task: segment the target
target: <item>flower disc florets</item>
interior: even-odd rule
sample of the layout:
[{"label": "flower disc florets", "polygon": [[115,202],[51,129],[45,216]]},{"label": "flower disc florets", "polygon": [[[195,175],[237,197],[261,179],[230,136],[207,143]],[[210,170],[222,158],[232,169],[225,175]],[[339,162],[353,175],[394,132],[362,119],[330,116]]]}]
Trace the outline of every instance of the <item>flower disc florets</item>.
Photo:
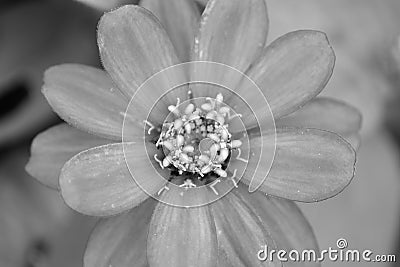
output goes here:
[{"label": "flower disc florets", "polygon": [[181,176],[187,176],[182,186],[189,187],[193,187],[209,183],[208,174],[213,173],[220,177],[227,177],[226,167],[233,149],[238,149],[242,143],[240,140],[233,140],[228,126],[225,121],[232,118],[231,113],[231,109],[222,102],[223,98],[222,94],[218,94],[215,98],[207,98],[201,105],[190,102],[187,104],[181,104],[178,98],[176,106],[172,105],[168,107],[173,116],[173,120],[167,120],[163,125],[162,130],[156,145],[158,147],[163,147],[165,158],[159,161],[162,168],[170,168],[173,172],[177,172]]}]

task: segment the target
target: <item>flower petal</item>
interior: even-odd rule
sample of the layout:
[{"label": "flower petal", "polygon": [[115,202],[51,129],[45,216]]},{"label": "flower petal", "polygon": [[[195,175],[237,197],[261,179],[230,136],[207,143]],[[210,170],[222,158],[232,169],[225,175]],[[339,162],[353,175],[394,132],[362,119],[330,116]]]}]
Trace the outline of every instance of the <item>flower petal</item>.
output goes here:
[{"label": "flower petal", "polygon": [[45,72],[43,93],[54,110],[60,117],[72,125],[84,131],[114,140],[121,140],[121,135],[123,115],[128,103],[124,97],[115,87],[108,75],[103,71],[92,67],[75,64],[65,64],[52,67]]},{"label": "flower petal", "polygon": [[210,61],[223,63],[236,68],[243,72],[247,69],[260,53],[265,44],[268,30],[268,18],[266,4],[264,0],[251,0],[247,1],[235,0],[210,0],[203,14],[200,29],[197,37],[198,41],[195,45],[194,56],[194,60]]},{"label": "flower petal", "polygon": [[321,129],[337,133],[342,136],[350,134],[356,133],[360,130],[362,117],[359,111],[355,108],[341,101],[325,97],[318,97],[307,103],[304,107],[289,115],[280,119],[276,123],[277,127],[295,127],[314,128]]},{"label": "flower petal", "polygon": [[[140,152],[142,144],[130,143],[125,144],[119,143],[115,143],[90,149],[82,152],[71,159],[65,164],[61,172],[60,179],[60,186],[62,195],[65,201],[69,206],[77,211],[88,215],[97,216],[107,216],[117,214],[136,206],[145,200],[149,196],[135,182],[126,164],[126,161],[145,162],[149,159],[147,154]],[[162,179],[153,179],[148,175],[153,173],[148,164],[144,164],[135,170],[135,179],[140,179],[141,185],[148,189],[154,190],[153,194],[163,187]],[[150,153],[154,152],[155,148],[152,144],[147,148]]]},{"label": "flower petal", "polygon": [[45,185],[55,189],[59,188],[59,179],[60,172],[64,164],[72,157],[80,152],[90,148],[103,145],[109,143],[110,140],[100,138],[80,131],[66,124],[60,124],[49,129],[35,137],[32,143],[31,150],[31,155],[26,167],[27,172]]},{"label": "flower petal", "polygon": [[[130,99],[142,83],[154,74],[179,62],[178,57],[176,56],[174,48],[165,31],[155,16],[145,9],[139,6],[127,5],[110,12],[104,14],[99,23],[98,30],[98,44],[103,65],[123,93]],[[158,88],[152,88],[156,93],[167,90],[161,84]]]},{"label": "flower petal", "polygon": [[[269,23],[266,4],[265,0],[250,0],[246,1],[238,0],[210,0],[202,16],[199,33],[197,34],[192,59],[196,61],[209,61],[222,63],[235,68],[244,73],[260,54],[266,42]],[[236,86],[242,77],[239,75],[230,75],[223,72],[215,73],[211,70],[199,67],[194,69],[192,75],[196,75],[200,72],[208,72],[208,75],[225,77],[222,80],[231,81]],[[211,93],[216,89],[212,87],[204,87],[205,86],[195,87],[197,91],[202,88],[201,92],[194,93],[200,96],[215,96]],[[236,88],[229,88],[233,90]]]},{"label": "flower petal", "polygon": [[211,204],[212,216],[214,217],[218,240],[218,260],[226,266],[282,266],[282,263],[276,259],[272,261],[263,262],[258,259],[257,253],[263,245],[267,245],[271,249],[277,249],[276,244],[269,232],[268,227],[265,223],[254,211],[251,205],[237,190],[233,190],[224,197]]},{"label": "flower petal", "polygon": [[130,0],[75,0],[85,4],[88,6],[95,8],[101,11],[105,11],[133,2]]},{"label": "flower petal", "polygon": [[[268,229],[273,239],[276,243],[278,249],[282,249],[288,252],[292,250],[296,250],[301,253],[304,250],[314,250],[317,254],[319,250],[316,238],[311,226],[301,211],[295,203],[291,201],[266,195],[259,192],[249,193],[242,184],[238,189],[240,193],[250,204],[253,210],[268,227]],[[285,266],[320,266],[319,262],[294,262],[290,261],[285,262]]]},{"label": "flower petal", "polygon": [[156,203],[153,199],[150,198],[137,207],[126,213],[106,219],[102,219],[95,228],[92,233],[85,252],[84,261],[84,267],[132,266],[144,267],[148,266],[146,252],[146,247],[150,220]]},{"label": "flower petal", "polygon": [[[353,178],[356,158],[355,152],[351,145],[339,136],[333,133],[316,129],[288,129],[277,129],[276,136],[276,148],[274,161],[267,177],[259,189],[268,194],[296,201],[311,202],[323,200],[334,196],[342,191],[350,182]],[[265,168],[265,166],[256,162],[255,158],[259,156],[260,150],[254,150],[254,154],[250,153],[250,159],[245,173],[242,179],[242,182],[249,183],[251,178],[249,174],[257,168]],[[272,148],[268,139],[275,137],[272,135],[265,135],[263,138],[263,143],[268,145],[261,148],[264,151]],[[253,148],[257,146],[261,142],[260,137],[252,137],[251,142]]]},{"label": "flower petal", "polygon": [[[333,51],[328,42],[326,35],[322,32],[307,30],[303,30],[289,33],[277,39],[266,48],[262,56],[249,72],[248,76],[260,87],[267,99],[276,120],[295,111],[321,92],[331,76],[335,60],[335,56]],[[243,87],[239,87],[238,93],[243,97],[254,93]],[[265,108],[261,105],[257,105],[258,98],[248,104],[255,110]]]},{"label": "flower petal", "polygon": [[149,10],[159,19],[169,36],[181,61],[186,62],[190,60],[191,48],[194,42],[195,34],[198,28],[198,24],[200,19],[200,12],[194,1],[182,0],[167,1],[163,0],[143,0],[139,4]]},{"label": "flower petal", "polygon": [[[147,255],[150,266],[154,267],[161,266],[185,267],[190,266],[216,266],[218,253],[216,235],[214,223],[209,206],[204,206],[192,208],[175,207],[159,202],[155,209],[153,217],[150,224]],[[162,200],[170,204],[169,198],[177,196],[168,192],[162,195]]]},{"label": "flower petal", "polygon": [[317,97],[298,110],[291,114],[280,119],[276,123],[276,127],[292,127],[315,128],[330,131],[338,134],[351,144],[354,149],[358,150],[360,143],[360,136],[358,132],[361,129],[362,117],[361,113],[355,108],[341,101],[332,98],[324,97]]}]

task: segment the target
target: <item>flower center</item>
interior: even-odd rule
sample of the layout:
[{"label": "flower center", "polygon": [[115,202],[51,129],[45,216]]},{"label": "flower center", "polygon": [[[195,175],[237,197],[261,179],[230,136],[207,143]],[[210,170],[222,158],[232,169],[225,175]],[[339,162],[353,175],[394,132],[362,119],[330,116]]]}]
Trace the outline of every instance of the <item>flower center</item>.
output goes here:
[{"label": "flower center", "polygon": [[168,168],[182,176],[187,178],[183,180],[181,186],[188,187],[194,187],[209,183],[210,177],[227,177],[226,167],[233,149],[239,148],[243,143],[239,140],[233,140],[231,134],[228,129],[230,127],[224,122],[237,115],[231,116],[231,109],[223,103],[223,98],[222,94],[218,94],[215,98],[207,98],[203,103],[198,106],[190,101],[187,105],[181,104],[178,97],[176,106],[172,105],[168,107],[173,116],[172,120],[164,122],[160,136],[156,144],[157,148],[162,147],[164,152],[165,157],[161,160],[156,159],[162,168]]}]

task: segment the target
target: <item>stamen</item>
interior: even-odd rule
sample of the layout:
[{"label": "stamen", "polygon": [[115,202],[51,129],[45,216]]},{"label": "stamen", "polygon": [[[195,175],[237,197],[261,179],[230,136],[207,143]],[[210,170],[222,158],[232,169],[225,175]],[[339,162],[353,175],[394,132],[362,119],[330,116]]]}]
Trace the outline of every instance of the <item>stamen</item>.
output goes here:
[{"label": "stamen", "polygon": [[194,121],[201,118],[200,117],[198,114],[193,113],[193,114],[190,115],[188,119],[188,121]]},{"label": "stamen", "polygon": [[218,183],[222,181],[220,179],[216,179],[213,183],[210,184],[210,187],[216,195],[219,195],[218,191],[213,187]]},{"label": "stamen", "polygon": [[201,105],[201,108],[206,111],[211,111],[213,108],[211,104],[209,103],[205,103]]},{"label": "stamen", "polygon": [[183,184],[179,185],[179,187],[182,187],[186,189],[193,188],[197,187],[192,181],[191,179],[186,179]]},{"label": "stamen", "polygon": [[233,140],[230,144],[230,145],[232,149],[237,148],[239,148],[242,144],[243,143],[239,140]]},{"label": "stamen", "polygon": [[194,151],[194,147],[191,145],[187,145],[181,150],[184,152],[189,153],[193,153]]},{"label": "stamen", "polygon": [[214,143],[210,148],[210,156],[211,160],[214,160],[215,159],[220,148],[219,145]]},{"label": "stamen", "polygon": [[160,167],[163,169],[164,169],[163,162],[162,161],[158,159],[158,155],[156,154],[154,154],[154,158],[157,163],[159,163]]},{"label": "stamen", "polygon": [[213,120],[214,120],[217,115],[216,111],[214,110],[210,111],[206,114],[206,119]]},{"label": "stamen", "polygon": [[169,141],[165,141],[161,142],[162,145],[169,150],[172,151],[174,147],[173,144]]},{"label": "stamen", "polygon": [[218,93],[216,97],[216,99],[215,99],[217,104],[222,104],[223,100],[223,95],[220,93]]},{"label": "stamen", "polygon": [[191,123],[187,123],[187,125],[186,123],[184,127],[186,132],[188,134],[192,133],[191,132],[192,128],[190,124]]},{"label": "stamen", "polygon": [[180,112],[178,108],[180,104],[180,98],[177,98],[177,102],[176,106],[172,105],[168,106],[168,110],[173,113],[177,116],[180,116]]},{"label": "stamen", "polygon": [[236,157],[236,161],[237,160],[247,163],[248,163],[248,160],[244,159],[240,157],[241,155],[241,149],[239,148],[237,148],[238,154]]},{"label": "stamen", "polygon": [[188,115],[192,113],[194,111],[195,107],[191,102],[189,105],[188,103],[188,105],[185,109],[185,114]]},{"label": "stamen", "polygon": [[209,173],[211,170],[211,165],[207,165],[203,167],[200,172],[203,174]]},{"label": "stamen", "polygon": [[172,162],[172,157],[169,155],[167,156],[163,159],[162,163],[164,167],[168,167]]},{"label": "stamen", "polygon": [[214,133],[206,135],[215,142],[220,142],[220,139],[218,135]]},{"label": "stamen", "polygon": [[203,155],[200,155],[198,159],[204,163],[206,163],[210,162],[210,158],[206,155],[202,154]]},{"label": "stamen", "polygon": [[190,161],[190,159],[187,154],[183,153],[182,152],[179,156],[181,161],[185,163],[189,163]]},{"label": "stamen", "polygon": [[144,123],[149,126],[150,126],[150,127],[147,132],[150,136],[151,132],[151,131],[155,129],[155,126],[153,124],[146,120],[144,120],[143,123]]},{"label": "stamen", "polygon": [[174,128],[178,130],[183,126],[183,120],[179,118],[180,119],[176,119],[174,122]]},{"label": "stamen", "polygon": [[209,101],[212,108],[213,110],[215,107],[215,99],[214,99],[210,97],[206,97],[206,101]]},{"label": "stamen", "polygon": [[221,137],[224,141],[227,141],[229,137],[228,131],[224,129],[224,131],[223,129],[220,133]]},{"label": "stamen", "polygon": [[215,169],[214,172],[219,175],[219,176],[224,178],[228,176],[227,175],[226,171],[223,170],[219,168],[220,169]]},{"label": "stamen", "polygon": [[[218,177],[225,178],[228,176],[225,169],[233,149],[238,149],[237,159],[243,161],[248,162],[244,159],[240,158],[241,152],[239,148],[243,143],[239,140],[231,140],[232,136],[228,130],[229,124],[225,125],[226,117],[230,119],[240,115],[230,116],[231,110],[228,106],[223,106],[223,96],[220,92],[215,98],[208,97],[199,107],[194,103],[188,103],[181,113],[178,108],[181,99],[177,98],[177,104],[168,106],[168,110],[177,116],[170,121],[164,123],[162,131],[159,138],[156,143],[157,148],[162,145],[164,149],[165,158],[161,161],[155,155],[155,160],[164,168],[169,168],[173,171],[185,176],[196,175],[197,179],[203,184],[209,182],[208,175],[212,173]],[[193,178],[187,178],[181,185],[181,187],[188,188],[194,187]],[[218,196],[218,192],[213,187],[222,180],[217,179],[211,184],[214,191]],[[233,180],[234,186],[238,185]]]},{"label": "stamen", "polygon": [[230,112],[230,108],[225,106],[223,108],[222,106],[219,110],[219,113],[223,115],[224,116],[225,116]]},{"label": "stamen", "polygon": [[157,193],[158,197],[164,190],[169,191],[169,187],[165,186],[164,187],[160,189]]},{"label": "stamen", "polygon": [[238,184],[235,180],[234,178],[236,177],[237,169],[235,169],[232,176],[231,175],[230,179],[233,183],[234,185],[234,187],[238,188]]},{"label": "stamen", "polygon": [[223,148],[222,150],[221,148],[220,154],[217,159],[218,162],[221,163],[223,162],[228,158],[229,154],[229,150],[227,148]]},{"label": "stamen", "polygon": [[165,134],[164,132],[161,132],[160,136],[157,141],[156,143],[156,147],[159,147],[162,142],[162,140]]},{"label": "stamen", "polygon": [[176,145],[177,147],[181,147],[183,145],[184,141],[185,141],[183,136],[181,135],[177,135],[176,140]]},{"label": "stamen", "polygon": [[225,122],[225,120],[223,116],[219,114],[216,116],[216,119],[222,126]]}]

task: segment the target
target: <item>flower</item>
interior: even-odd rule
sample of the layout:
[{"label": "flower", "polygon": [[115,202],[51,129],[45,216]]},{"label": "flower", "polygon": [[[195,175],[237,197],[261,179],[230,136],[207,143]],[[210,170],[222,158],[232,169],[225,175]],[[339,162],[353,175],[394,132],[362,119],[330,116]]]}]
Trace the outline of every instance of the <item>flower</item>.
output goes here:
[{"label": "flower", "polygon": [[[287,34],[266,47],[268,20],[265,0],[222,0],[210,1],[201,18],[194,3],[187,1],[148,0],[141,4],[145,7],[125,6],[105,14],[100,21],[98,28],[98,41],[102,62],[107,72],[87,66],[67,64],[50,68],[45,74],[43,92],[53,109],[66,121],[79,130],[65,124],[56,126],[37,136],[32,145],[32,155],[27,167],[28,172],[45,184],[61,190],[61,194],[68,205],[79,212],[94,216],[117,216],[103,219],[94,230],[85,253],[85,266],[131,266],[133,262],[137,266],[260,266],[265,264],[257,259],[256,253],[264,243],[271,247],[290,249],[317,249],[316,241],[309,224],[292,200],[307,202],[319,201],[336,195],[346,187],[354,175],[355,151],[349,143],[331,130],[350,139],[356,137],[360,126],[360,114],[347,104],[327,98],[315,98],[328,81],[333,69],[335,57],[325,35],[316,31],[298,31]],[[154,74],[177,63],[191,60],[219,62],[233,67],[249,76],[261,89],[268,101],[276,122],[276,133],[258,131],[256,123],[249,114],[241,113],[243,119],[230,113],[236,102],[233,95],[211,86],[190,86],[163,96],[167,87],[161,83],[144,93],[138,102],[135,97],[139,87]],[[180,197],[164,187],[176,184],[189,199],[206,198],[206,194],[189,194],[204,184],[210,186],[217,181],[237,187],[213,203],[196,207],[184,208],[166,204],[177,201]],[[249,193],[242,184],[251,182],[246,173],[256,170],[254,159],[260,154],[258,143],[274,140],[276,135],[275,158],[267,179],[255,193]],[[235,83],[234,92],[247,97],[255,110],[264,108],[255,92],[241,85],[243,81],[228,75],[222,79]],[[129,143],[121,143],[126,106],[132,97],[135,113],[130,113]],[[235,171],[225,166],[230,156],[233,167],[245,160],[248,164],[246,168],[236,167],[245,173],[238,184],[234,183]],[[231,116],[248,128],[249,143],[245,143],[243,132],[236,133]],[[167,174],[170,182],[153,179],[153,170],[145,164],[149,159],[160,174]],[[125,163],[140,163],[133,171],[138,183],[134,182]],[[191,75],[214,75],[208,68],[198,68]],[[148,154],[141,152],[143,127],[148,131],[144,139]],[[158,104],[148,118],[141,108]],[[162,201],[156,202],[141,189],[142,182],[154,198],[158,196]],[[193,95],[206,97],[204,101],[184,102]],[[158,103],[149,103],[151,97],[162,97]],[[166,115],[174,117],[165,124],[161,125]],[[240,157],[240,151],[247,152],[248,160]],[[267,171],[269,167],[265,162],[258,168]],[[170,79],[189,73],[175,73]],[[247,111],[243,106],[237,105],[237,109]],[[208,144],[202,144],[203,139],[211,140]],[[265,151],[275,148],[269,145]]]}]

